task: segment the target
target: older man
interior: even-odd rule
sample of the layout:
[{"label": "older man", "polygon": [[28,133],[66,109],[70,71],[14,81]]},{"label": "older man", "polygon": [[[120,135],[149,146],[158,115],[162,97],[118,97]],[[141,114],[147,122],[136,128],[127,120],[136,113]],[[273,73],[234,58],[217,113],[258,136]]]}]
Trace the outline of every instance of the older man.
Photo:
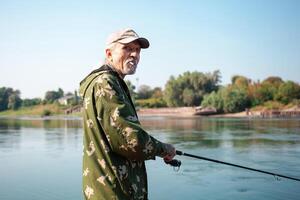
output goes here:
[{"label": "older man", "polygon": [[148,134],[141,126],[133,103],[131,99],[129,91],[123,79],[127,75],[134,74],[140,59],[140,50],[150,47],[147,39],[138,36],[136,32],[131,29],[125,29],[112,34],[108,39],[105,51],[106,57],[104,65],[90,73],[80,84],[80,94],[83,98],[84,138],[83,163],[83,191],[85,199],[92,199],[96,200],[105,199],[109,200],[114,199],[122,200],[141,199],[147,199],[147,178],[144,160],[155,159],[156,156],[162,157],[166,161],[172,160],[175,155],[175,149],[172,145],[160,142]]}]

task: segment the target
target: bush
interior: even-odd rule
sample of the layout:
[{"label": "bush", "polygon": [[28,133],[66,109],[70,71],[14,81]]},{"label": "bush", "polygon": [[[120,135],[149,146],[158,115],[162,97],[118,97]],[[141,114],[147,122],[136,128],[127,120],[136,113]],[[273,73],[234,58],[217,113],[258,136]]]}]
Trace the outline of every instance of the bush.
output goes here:
[{"label": "bush", "polygon": [[270,110],[276,110],[281,109],[285,106],[281,103],[276,101],[268,101],[264,103],[263,106],[265,109]]},{"label": "bush", "polygon": [[218,92],[213,92],[210,94],[205,96],[202,102],[201,106],[205,107],[212,106],[217,109],[218,112],[223,112],[227,113],[240,112],[244,110],[249,107],[251,103],[246,91],[243,89],[233,86],[229,87],[218,90]]},{"label": "bush", "polygon": [[246,91],[245,90],[233,87],[228,87],[230,88],[226,88],[226,90],[223,95],[224,103],[224,104],[223,108],[224,112],[231,113],[236,112],[240,112],[244,110],[250,106],[250,102],[251,103]]},{"label": "bush", "polygon": [[52,114],[50,110],[46,109],[44,109],[42,113],[42,117],[46,116],[50,116]]},{"label": "bush", "polygon": [[224,89],[221,89],[217,91],[219,92],[213,92],[208,95],[205,95],[203,100],[201,104],[202,107],[207,107],[211,106],[217,109],[218,112],[224,112],[223,108],[224,106],[224,101],[222,95],[222,93]]},{"label": "bush", "polygon": [[22,107],[28,107],[41,104],[42,102],[43,101],[39,98],[34,98],[32,99],[24,99],[22,102]]},{"label": "bush", "polygon": [[286,83],[281,84],[278,90],[278,92],[275,98],[277,100],[285,104],[287,104],[293,100],[294,99],[300,99],[300,86],[297,84],[291,81],[284,82]]},{"label": "bush", "polygon": [[220,73],[218,70],[211,73],[205,73],[194,71],[196,72],[185,72],[176,78],[172,76],[170,78],[167,82],[165,86],[164,95],[164,99],[169,107],[188,106],[192,106],[200,104],[205,94],[207,94],[213,91],[216,91],[219,87],[218,83],[220,82]]},{"label": "bush", "polygon": [[151,108],[166,107],[167,105],[165,101],[161,98],[151,98],[149,99],[140,99],[135,101],[136,106],[139,107],[147,108]]}]

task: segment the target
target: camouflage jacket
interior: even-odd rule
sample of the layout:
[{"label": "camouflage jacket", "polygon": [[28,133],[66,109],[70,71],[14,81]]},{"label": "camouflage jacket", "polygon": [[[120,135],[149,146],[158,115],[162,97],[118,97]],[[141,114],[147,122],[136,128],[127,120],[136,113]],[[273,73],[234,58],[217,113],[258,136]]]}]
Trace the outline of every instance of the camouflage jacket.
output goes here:
[{"label": "camouflage jacket", "polygon": [[166,154],[165,145],[148,134],[142,128],[139,121],[127,87],[123,79],[107,65],[103,66],[89,74],[80,84],[80,94],[83,98],[83,106],[84,136],[83,141],[84,145],[83,154],[83,191],[85,199],[97,200],[106,199],[130,200],[133,199],[147,199],[147,178],[144,160],[153,159],[157,156],[162,156]]}]

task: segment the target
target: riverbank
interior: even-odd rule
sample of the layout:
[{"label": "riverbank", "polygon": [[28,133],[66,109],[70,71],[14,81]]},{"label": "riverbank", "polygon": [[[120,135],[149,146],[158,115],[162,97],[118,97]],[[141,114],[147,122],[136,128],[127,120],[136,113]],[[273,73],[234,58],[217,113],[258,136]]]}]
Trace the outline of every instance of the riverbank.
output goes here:
[{"label": "riverbank", "polygon": [[161,116],[184,117],[189,117],[193,116],[204,117],[230,118],[285,118],[300,117],[300,107],[298,106],[293,106],[295,107],[291,107],[283,109],[267,109],[263,107],[254,108],[252,109],[246,109],[246,111],[235,113],[212,114],[210,115],[199,115],[197,110],[196,107],[189,107],[169,108],[147,108],[139,109],[138,114],[140,116]]},{"label": "riverbank", "polygon": [[[138,116],[146,117],[149,116],[156,116],[185,117],[206,117],[229,118],[274,118],[279,117],[283,118],[294,117],[300,117],[300,107],[298,106],[282,109],[267,109],[263,107],[259,107],[253,108],[243,112],[235,113],[216,114],[210,115],[198,115],[197,107],[183,107],[161,108],[142,108],[138,109]],[[21,119],[30,118],[56,119],[77,118],[81,118],[81,112],[77,111],[69,114],[61,107],[57,105],[49,104],[51,105],[40,105],[22,109],[14,111],[12,110],[0,112],[0,118],[23,118]],[[45,115],[49,111],[49,115]]]},{"label": "riverbank", "polygon": [[260,115],[260,111],[255,111],[246,113],[246,111],[237,113],[216,114],[212,115],[197,115],[196,107],[180,107],[176,108],[145,108],[139,109],[138,114],[140,116],[161,116],[180,117],[189,117],[193,116],[202,117],[213,117],[236,118],[255,117],[259,117]]},{"label": "riverbank", "polygon": [[176,107],[172,108],[140,108],[137,112],[139,116],[180,116],[184,117],[189,116],[194,116],[196,111],[195,107]]}]

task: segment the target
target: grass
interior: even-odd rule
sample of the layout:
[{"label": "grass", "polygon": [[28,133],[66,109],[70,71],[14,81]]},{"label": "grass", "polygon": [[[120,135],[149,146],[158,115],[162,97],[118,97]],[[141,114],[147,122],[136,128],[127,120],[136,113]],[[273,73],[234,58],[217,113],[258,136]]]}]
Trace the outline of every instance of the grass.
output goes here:
[{"label": "grass", "polygon": [[43,105],[39,105],[28,107],[22,107],[17,110],[8,110],[0,112],[0,116],[42,116],[57,115],[64,114],[64,107],[60,106],[57,104],[47,104]]},{"label": "grass", "polygon": [[295,107],[299,107],[300,104],[299,101],[294,101],[286,105],[283,104],[277,101],[269,101],[265,102],[261,105],[256,106],[250,109],[253,111],[268,110],[280,110],[287,109]]}]

